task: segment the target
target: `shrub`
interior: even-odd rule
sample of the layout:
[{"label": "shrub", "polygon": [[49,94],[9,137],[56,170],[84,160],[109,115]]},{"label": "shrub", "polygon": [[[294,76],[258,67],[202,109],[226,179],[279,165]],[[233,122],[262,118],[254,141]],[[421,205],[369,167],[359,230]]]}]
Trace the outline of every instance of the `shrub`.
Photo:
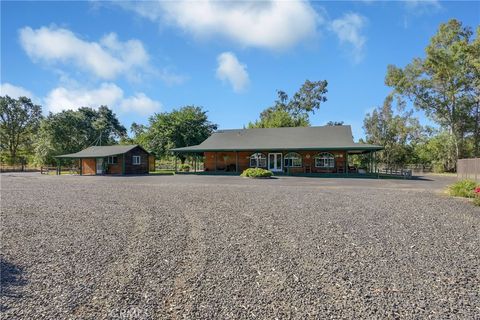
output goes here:
[{"label": "shrub", "polygon": [[474,197],[473,202],[476,206],[480,206],[480,186],[477,186],[474,191]]},{"label": "shrub", "polygon": [[449,191],[450,195],[460,197],[464,197],[471,198],[475,197],[475,190],[477,186],[477,185],[474,181],[468,180],[461,180],[449,186]]},{"label": "shrub", "polygon": [[445,168],[443,164],[444,163],[434,162],[433,164],[432,171],[435,173],[443,173],[445,172]]},{"label": "shrub", "polygon": [[180,165],[179,169],[180,171],[189,172],[190,170],[190,165],[186,164],[181,164],[183,165]]},{"label": "shrub", "polygon": [[244,170],[241,175],[242,177],[261,178],[265,178],[273,176],[273,173],[270,171],[265,169],[259,168],[249,168],[245,170]]},{"label": "shrub", "polygon": [[480,206],[480,195],[479,195],[475,197],[473,201],[474,205],[479,206]]}]

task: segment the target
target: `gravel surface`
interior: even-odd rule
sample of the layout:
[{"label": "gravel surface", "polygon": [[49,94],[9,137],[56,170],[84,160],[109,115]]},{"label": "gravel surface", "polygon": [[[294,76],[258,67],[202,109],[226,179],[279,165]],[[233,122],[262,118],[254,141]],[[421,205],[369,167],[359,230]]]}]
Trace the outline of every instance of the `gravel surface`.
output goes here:
[{"label": "gravel surface", "polygon": [[480,209],[463,200],[445,196],[441,191],[451,180],[441,177],[428,177],[422,180],[380,180],[301,178],[285,177],[267,180],[256,180],[225,176],[162,176],[114,177],[42,176],[38,174],[1,174],[1,319],[270,319],[343,318],[394,319],[399,318],[480,319]]}]

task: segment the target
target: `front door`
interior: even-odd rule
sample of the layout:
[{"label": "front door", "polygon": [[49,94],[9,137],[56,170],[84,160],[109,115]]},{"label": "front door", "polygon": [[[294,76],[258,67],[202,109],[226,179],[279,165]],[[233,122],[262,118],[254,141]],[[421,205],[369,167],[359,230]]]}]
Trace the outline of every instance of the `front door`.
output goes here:
[{"label": "front door", "polygon": [[268,169],[273,172],[276,171],[282,171],[282,153],[269,153],[268,156]]},{"label": "front door", "polygon": [[96,174],[103,174],[103,160],[105,159],[101,158],[97,158],[96,161]]}]

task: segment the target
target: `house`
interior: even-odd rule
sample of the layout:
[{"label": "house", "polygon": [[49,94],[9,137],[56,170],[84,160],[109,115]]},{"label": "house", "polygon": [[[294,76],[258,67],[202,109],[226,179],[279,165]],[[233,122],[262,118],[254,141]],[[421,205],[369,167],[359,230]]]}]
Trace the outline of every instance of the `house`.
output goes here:
[{"label": "house", "polygon": [[350,125],[340,126],[288,127],[276,128],[263,128],[224,130],[220,130],[214,133],[207,139],[199,145],[172,149],[175,154],[202,154],[204,159],[204,171],[229,171],[240,172],[249,167],[261,167],[275,172],[300,173],[347,173],[357,170],[349,165],[349,156],[356,154],[366,154],[369,161],[368,170],[375,171],[375,152],[383,149],[382,146],[354,142]]},{"label": "house", "polygon": [[58,160],[65,159],[77,159],[79,163],[81,175],[118,174],[147,174],[150,170],[154,170],[154,157],[139,145],[114,145],[112,146],[92,146],[78,152],[77,153],[61,155],[56,157]]}]

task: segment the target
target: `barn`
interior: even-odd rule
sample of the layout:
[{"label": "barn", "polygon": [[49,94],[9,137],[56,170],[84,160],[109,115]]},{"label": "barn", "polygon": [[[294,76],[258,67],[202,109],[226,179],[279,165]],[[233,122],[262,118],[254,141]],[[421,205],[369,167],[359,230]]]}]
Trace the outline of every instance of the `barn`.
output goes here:
[{"label": "barn", "polygon": [[63,159],[78,160],[81,175],[97,175],[110,174],[114,175],[137,174],[147,174],[154,169],[154,165],[155,161],[152,155],[139,145],[115,145],[111,146],[92,146],[80,151],[76,153],[62,155],[55,157],[59,160]]}]

